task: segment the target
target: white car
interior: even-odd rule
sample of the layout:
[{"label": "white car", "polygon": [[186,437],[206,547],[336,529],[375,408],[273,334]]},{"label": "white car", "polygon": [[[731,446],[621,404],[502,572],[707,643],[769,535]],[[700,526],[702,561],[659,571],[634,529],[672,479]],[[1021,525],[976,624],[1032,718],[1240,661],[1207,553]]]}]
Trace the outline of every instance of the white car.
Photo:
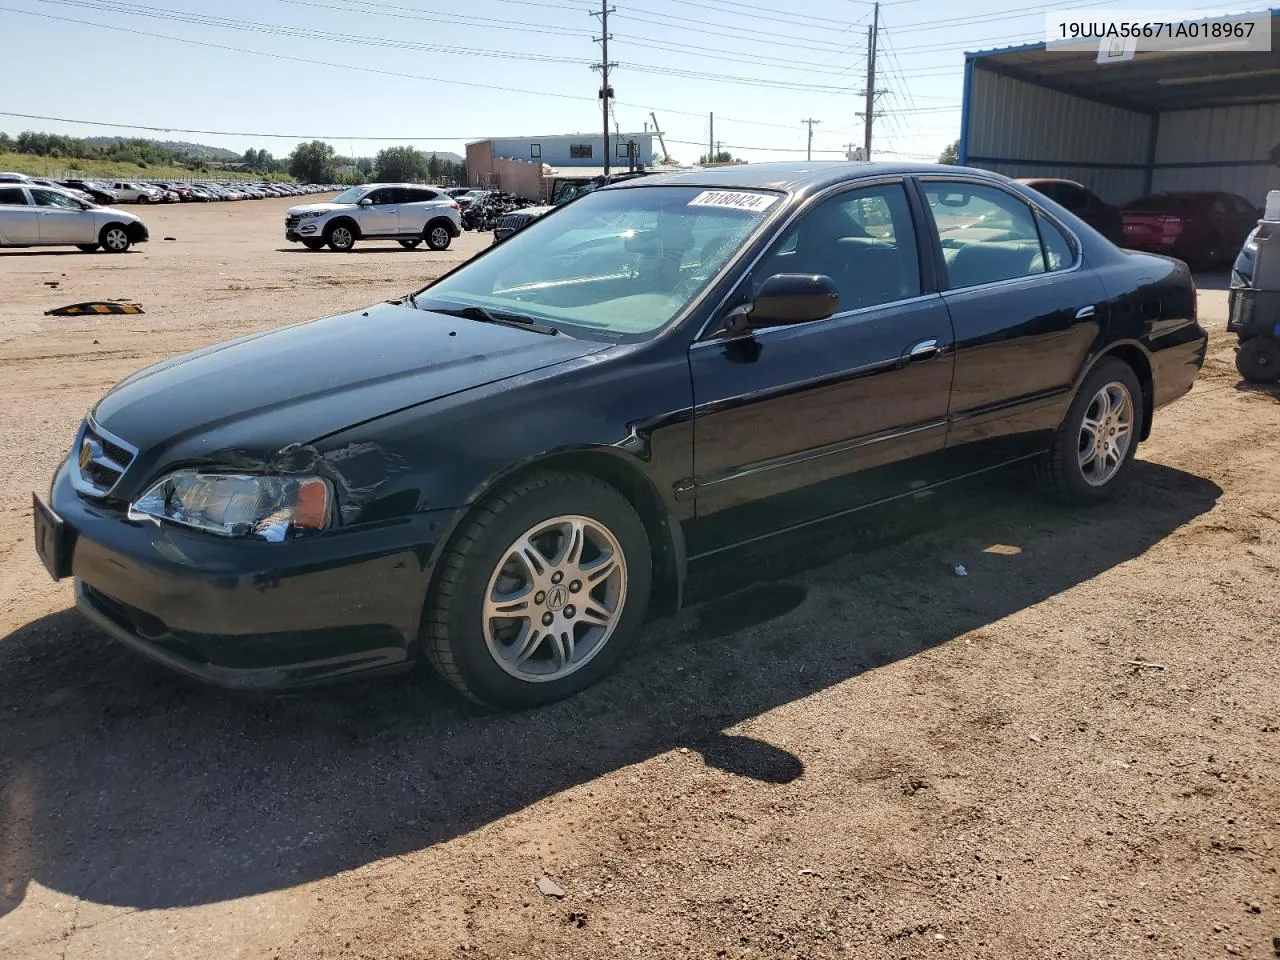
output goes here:
[{"label": "white car", "polygon": [[420,184],[371,184],[348,188],[329,202],[300,205],[289,209],[286,218],[286,240],[300,242],[310,250],[319,250],[327,244],[332,251],[348,252],[358,240],[393,239],[409,250],[424,242],[433,250],[445,250],[461,232],[460,208],[457,202],[439,189]]},{"label": "white car", "polygon": [[125,253],[133,244],[148,241],[149,233],[141,219],[130,213],[112,208],[91,206],[60,190],[14,182],[2,182],[0,186],[0,247],[53,246],[75,246],[88,253],[101,248],[111,253]]},{"label": "white car", "polygon": [[163,199],[163,194],[158,188],[133,182],[118,181],[111,184],[111,190],[117,194],[120,202],[152,203],[159,202]]}]

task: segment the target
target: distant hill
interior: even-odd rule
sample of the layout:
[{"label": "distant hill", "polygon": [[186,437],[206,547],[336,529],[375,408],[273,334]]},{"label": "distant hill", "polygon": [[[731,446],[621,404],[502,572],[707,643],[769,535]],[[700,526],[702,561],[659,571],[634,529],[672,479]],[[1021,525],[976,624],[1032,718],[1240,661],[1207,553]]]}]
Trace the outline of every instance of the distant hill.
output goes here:
[{"label": "distant hill", "polygon": [[[165,148],[184,155],[219,160],[238,160],[243,155],[227,149],[181,141],[150,141]],[[117,144],[127,138],[103,136],[97,137],[85,138],[85,144],[96,147],[109,147]]]}]

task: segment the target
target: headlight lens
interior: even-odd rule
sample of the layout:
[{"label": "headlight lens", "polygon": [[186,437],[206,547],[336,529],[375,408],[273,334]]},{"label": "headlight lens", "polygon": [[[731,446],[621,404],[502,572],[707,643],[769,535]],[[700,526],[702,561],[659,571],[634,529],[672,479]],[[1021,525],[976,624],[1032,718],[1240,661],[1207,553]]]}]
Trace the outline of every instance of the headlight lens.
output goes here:
[{"label": "headlight lens", "polygon": [[332,498],[330,486],[325,479],[314,477],[237,475],[184,470],[169,474],[156,483],[131,505],[128,514],[131,520],[167,521],[223,536],[248,538],[279,542],[296,535],[319,530],[328,525]]},{"label": "headlight lens", "polygon": [[323,216],[326,211],[304,211],[299,216],[304,219]]}]

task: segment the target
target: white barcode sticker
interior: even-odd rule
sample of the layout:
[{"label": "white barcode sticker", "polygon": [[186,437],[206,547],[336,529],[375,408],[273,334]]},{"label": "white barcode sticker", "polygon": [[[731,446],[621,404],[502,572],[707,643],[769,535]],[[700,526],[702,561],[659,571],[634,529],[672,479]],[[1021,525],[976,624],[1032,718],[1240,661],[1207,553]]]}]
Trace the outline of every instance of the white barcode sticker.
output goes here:
[{"label": "white barcode sticker", "polygon": [[703,191],[689,203],[689,207],[711,207],[735,209],[751,212],[763,212],[776,203],[779,197],[771,194],[736,191]]}]

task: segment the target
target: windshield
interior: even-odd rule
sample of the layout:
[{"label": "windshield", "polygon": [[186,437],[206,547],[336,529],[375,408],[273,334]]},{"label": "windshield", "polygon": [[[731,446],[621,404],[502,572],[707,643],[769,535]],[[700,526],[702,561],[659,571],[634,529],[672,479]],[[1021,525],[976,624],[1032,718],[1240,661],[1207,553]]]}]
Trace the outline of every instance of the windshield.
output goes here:
[{"label": "windshield", "polygon": [[352,187],[338,194],[331,202],[334,203],[357,203],[364,195],[367,191],[367,188],[363,186]]},{"label": "windshield", "polygon": [[513,234],[487,254],[418,293],[419,307],[480,305],[492,310],[529,317],[569,332],[599,333],[612,340],[641,339],[666,325],[690,303],[781,201],[781,194],[758,191],[731,191],[681,187],[652,187],[604,190],[593,193]]}]

